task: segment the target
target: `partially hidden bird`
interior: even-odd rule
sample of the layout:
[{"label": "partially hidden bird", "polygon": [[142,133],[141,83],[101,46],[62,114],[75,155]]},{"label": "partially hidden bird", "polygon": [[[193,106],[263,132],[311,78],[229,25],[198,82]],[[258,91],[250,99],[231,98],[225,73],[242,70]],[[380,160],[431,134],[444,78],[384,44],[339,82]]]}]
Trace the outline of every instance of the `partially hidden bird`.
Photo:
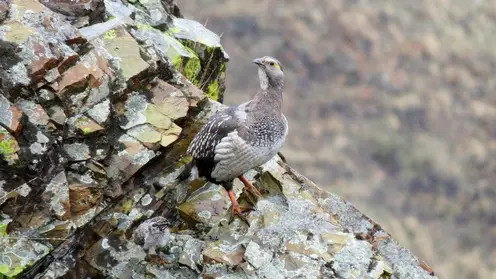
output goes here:
[{"label": "partially hidden bird", "polygon": [[232,204],[232,214],[242,217],[243,212],[240,207],[233,191],[233,182],[235,178],[239,178],[246,188],[250,192],[258,198],[262,197],[260,193],[244,175],[248,171],[265,163],[275,156],[284,144],[288,131],[288,121],[282,112],[283,98],[284,76],[283,69],[279,61],[273,57],[266,56],[252,60],[258,67],[258,75],[260,83],[260,89],[251,100],[241,104],[231,106],[214,114],[193,138],[186,152],[192,156],[191,167],[192,172],[197,172],[197,177],[203,177],[210,182],[222,185],[227,191]]}]

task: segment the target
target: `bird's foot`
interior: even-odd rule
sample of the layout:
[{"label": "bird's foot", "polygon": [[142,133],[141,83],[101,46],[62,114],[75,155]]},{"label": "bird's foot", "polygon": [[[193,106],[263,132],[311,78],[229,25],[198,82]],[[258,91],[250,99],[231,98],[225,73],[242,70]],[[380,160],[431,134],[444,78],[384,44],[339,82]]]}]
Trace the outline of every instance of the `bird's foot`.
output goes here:
[{"label": "bird's foot", "polygon": [[245,213],[254,209],[250,207],[248,208],[240,207],[239,203],[238,203],[235,195],[233,191],[231,190],[232,191],[228,191],[229,197],[231,201],[232,205],[232,214],[231,218],[229,222],[230,223],[233,221],[235,216],[237,216],[242,220],[249,226],[250,225],[244,214]]},{"label": "bird's foot", "polygon": [[248,181],[244,175],[242,175],[238,177],[244,185],[247,190],[248,191],[254,195],[257,199],[262,198],[262,195],[258,189],[254,187],[252,183]]},{"label": "bird's foot", "polygon": [[168,262],[163,259],[163,258],[158,255],[148,255],[148,260],[151,264],[159,266],[164,266],[168,264]]}]

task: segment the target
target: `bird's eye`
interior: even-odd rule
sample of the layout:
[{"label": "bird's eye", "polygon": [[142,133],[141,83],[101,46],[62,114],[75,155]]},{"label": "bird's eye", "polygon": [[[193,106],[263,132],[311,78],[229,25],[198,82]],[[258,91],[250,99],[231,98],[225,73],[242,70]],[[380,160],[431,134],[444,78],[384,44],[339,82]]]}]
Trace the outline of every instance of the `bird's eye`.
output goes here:
[{"label": "bird's eye", "polygon": [[275,63],[272,61],[270,62],[269,63],[270,66],[274,66]]}]

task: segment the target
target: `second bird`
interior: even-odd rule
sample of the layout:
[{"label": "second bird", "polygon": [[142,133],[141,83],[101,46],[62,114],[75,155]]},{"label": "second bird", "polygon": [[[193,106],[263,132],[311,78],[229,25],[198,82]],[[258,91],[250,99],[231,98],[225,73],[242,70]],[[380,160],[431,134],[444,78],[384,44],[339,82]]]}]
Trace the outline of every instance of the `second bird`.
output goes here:
[{"label": "second bird", "polygon": [[193,156],[192,167],[196,168],[200,177],[204,177],[210,182],[222,185],[228,192],[232,205],[233,214],[241,216],[242,212],[232,189],[234,179],[239,178],[247,189],[257,197],[261,197],[260,193],[243,175],[248,171],[265,163],[278,153],[285,141],[288,131],[288,123],[282,112],[284,75],[280,61],[272,57],[265,56],[252,61],[258,66],[258,74],[260,82],[260,89],[253,99],[240,105],[234,105],[213,115],[194,137],[188,148],[187,152]]}]

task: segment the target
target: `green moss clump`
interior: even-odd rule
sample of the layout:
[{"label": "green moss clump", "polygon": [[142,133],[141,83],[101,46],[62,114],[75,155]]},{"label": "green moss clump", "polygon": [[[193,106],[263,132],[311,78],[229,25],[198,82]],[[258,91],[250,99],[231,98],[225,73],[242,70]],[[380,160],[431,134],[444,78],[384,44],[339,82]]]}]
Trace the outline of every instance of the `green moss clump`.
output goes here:
[{"label": "green moss clump", "polygon": [[0,236],[4,236],[3,237],[7,236],[7,224],[0,223]]},{"label": "green moss clump", "polygon": [[179,55],[177,55],[177,57],[176,55],[172,61],[172,65],[173,64],[175,69],[179,71],[181,71],[182,67],[183,60],[181,56]]},{"label": "green moss clump", "polygon": [[139,23],[137,25],[137,29],[141,31],[143,30],[150,29],[154,29],[151,25],[147,24],[143,24]]},{"label": "green moss clump", "polygon": [[86,135],[90,133],[91,133],[91,128],[87,127],[83,128],[83,134]]},{"label": "green moss clump", "polygon": [[15,278],[13,277],[19,274],[24,270],[22,266],[17,266],[12,269],[12,267],[8,265],[4,264],[0,265],[0,278],[3,278],[3,276],[6,276],[6,278]]},{"label": "green moss clump", "polygon": [[201,64],[199,60],[195,58],[189,58],[185,65],[184,70],[185,77],[196,85],[197,82],[196,77],[199,72],[200,72],[201,68]]},{"label": "green moss clump", "polygon": [[104,39],[111,40],[109,39],[113,39],[117,37],[117,34],[115,29],[113,29],[106,31],[104,34]]},{"label": "green moss clump", "polygon": [[178,27],[171,27],[173,28],[169,28],[167,31],[173,34],[176,33],[180,32],[182,30]]},{"label": "green moss clump", "polygon": [[121,210],[122,208],[122,213],[127,214],[130,212],[134,205],[134,202],[131,198],[130,200],[126,200],[122,205]]},{"label": "green moss clump", "polygon": [[7,137],[0,141],[0,154],[4,155],[5,156],[12,154],[16,152],[16,147],[17,145],[14,138],[7,136]]},{"label": "green moss clump", "polygon": [[219,85],[218,80],[214,80],[213,82],[208,85],[208,87],[207,96],[211,99],[217,101],[219,97]]},{"label": "green moss clump", "polygon": [[178,161],[176,165],[176,169],[182,167],[182,166],[187,164],[191,162],[192,160],[192,156],[190,155],[186,155],[188,156],[184,156],[181,160]]},{"label": "green moss clump", "polygon": [[381,275],[379,279],[389,279],[391,278],[391,274],[387,272],[385,272],[382,274]]}]

